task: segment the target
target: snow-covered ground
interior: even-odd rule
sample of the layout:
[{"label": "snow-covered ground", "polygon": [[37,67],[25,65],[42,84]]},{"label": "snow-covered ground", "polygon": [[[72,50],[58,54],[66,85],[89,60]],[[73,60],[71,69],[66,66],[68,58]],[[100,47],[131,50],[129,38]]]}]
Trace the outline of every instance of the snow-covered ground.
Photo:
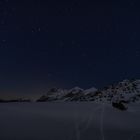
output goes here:
[{"label": "snow-covered ground", "polygon": [[49,103],[43,102],[45,103],[10,103],[0,104],[0,140],[140,140],[140,104],[131,104],[128,110],[123,111],[118,110],[107,104],[102,103],[98,103],[86,102],[85,103],[79,102],[55,102]]}]

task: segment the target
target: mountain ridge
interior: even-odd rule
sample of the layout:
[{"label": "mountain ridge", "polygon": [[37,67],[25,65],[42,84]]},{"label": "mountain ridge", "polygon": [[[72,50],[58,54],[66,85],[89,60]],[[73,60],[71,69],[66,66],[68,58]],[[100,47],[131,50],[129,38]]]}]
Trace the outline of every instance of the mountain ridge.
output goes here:
[{"label": "mountain ridge", "polygon": [[112,104],[115,107],[119,106],[120,107],[123,109],[127,109],[128,104],[140,102],[140,80],[124,80],[121,82],[119,82],[105,87],[101,89],[97,89],[93,87],[89,89],[84,90],[84,89],[77,87],[73,88],[69,90],[56,88],[53,88],[49,91],[52,91],[50,95],[50,92],[47,92],[46,95],[41,96],[37,101],[37,102],[58,101],[70,101],[68,102],[75,101],[79,102],[83,101],[88,102],[88,101],[101,102]]},{"label": "mountain ridge", "polygon": [[[83,89],[79,87],[75,87],[71,89],[53,88],[49,89],[46,93],[35,100],[33,101],[38,102],[86,102],[105,103],[111,105],[116,108],[120,109],[121,110],[127,110],[131,104],[136,103],[134,104],[140,103],[140,80],[136,79],[132,79],[134,80],[124,80],[120,82],[113,84],[107,86],[100,89],[97,89],[94,87],[87,89]],[[8,100],[10,99],[4,100],[6,99],[0,99],[0,103],[5,103],[24,102],[31,102],[34,100],[19,98],[15,98],[17,99]]]}]

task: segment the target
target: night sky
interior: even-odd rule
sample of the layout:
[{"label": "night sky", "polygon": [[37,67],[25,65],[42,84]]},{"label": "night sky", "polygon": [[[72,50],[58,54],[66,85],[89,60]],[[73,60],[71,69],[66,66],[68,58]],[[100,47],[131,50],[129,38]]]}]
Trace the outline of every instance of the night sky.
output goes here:
[{"label": "night sky", "polygon": [[49,87],[71,88],[77,86],[84,88],[89,88],[93,86],[99,88],[124,79],[135,78],[140,78],[140,2],[132,0],[123,1],[121,0],[114,1],[98,0],[94,1],[74,0],[67,1],[67,0],[49,0],[44,1],[38,0],[0,0],[0,95],[2,96],[6,95],[39,94],[45,92]]}]

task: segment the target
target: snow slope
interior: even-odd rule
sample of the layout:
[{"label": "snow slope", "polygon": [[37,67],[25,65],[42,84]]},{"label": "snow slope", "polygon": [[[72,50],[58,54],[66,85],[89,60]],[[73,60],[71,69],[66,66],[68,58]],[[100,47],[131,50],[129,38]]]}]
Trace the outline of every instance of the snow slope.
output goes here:
[{"label": "snow slope", "polygon": [[140,140],[140,108],[139,104],[132,103],[127,111],[121,111],[114,108],[108,104],[103,103],[83,102],[61,102],[57,103],[57,102],[50,103],[43,102],[45,103],[14,103],[0,104],[0,140]]},{"label": "snow slope", "polygon": [[94,140],[140,140],[140,80],[124,80],[124,81],[105,87],[102,89],[98,89],[93,88],[85,90],[78,87],[68,90],[56,88],[53,88],[48,91],[47,94],[41,97],[37,101],[39,102],[29,103],[24,103],[20,102],[14,103],[0,103],[0,140]]}]

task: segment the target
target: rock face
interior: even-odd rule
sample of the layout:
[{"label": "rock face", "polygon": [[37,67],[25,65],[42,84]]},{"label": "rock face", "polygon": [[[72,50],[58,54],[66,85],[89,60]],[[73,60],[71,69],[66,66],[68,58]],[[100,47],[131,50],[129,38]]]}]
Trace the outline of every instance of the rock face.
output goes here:
[{"label": "rock face", "polygon": [[69,90],[64,89],[54,88],[50,89],[46,94],[46,95],[41,96],[37,101],[39,102],[56,101],[76,101],[80,102],[83,101],[88,102],[86,101],[103,102],[108,103],[112,105],[112,106],[121,110],[125,110],[128,108],[127,106],[132,103],[135,103],[140,102],[140,80],[124,80],[124,81],[114,84],[108,86],[98,90],[95,88],[93,88],[85,90],[78,87],[73,88]]},{"label": "rock face", "polygon": [[120,82],[117,84],[111,85],[107,87],[103,88],[105,89],[100,90],[102,93],[102,97],[104,97],[109,101],[113,102],[117,102],[121,101],[126,103],[135,102],[139,101],[140,97],[139,99],[140,93],[140,80],[125,80],[121,82]]},{"label": "rock face", "polygon": [[115,103],[117,102],[112,102],[112,106],[118,109],[124,111],[122,110],[127,110],[128,107],[124,104],[122,103],[124,102],[119,101],[121,102]]}]

